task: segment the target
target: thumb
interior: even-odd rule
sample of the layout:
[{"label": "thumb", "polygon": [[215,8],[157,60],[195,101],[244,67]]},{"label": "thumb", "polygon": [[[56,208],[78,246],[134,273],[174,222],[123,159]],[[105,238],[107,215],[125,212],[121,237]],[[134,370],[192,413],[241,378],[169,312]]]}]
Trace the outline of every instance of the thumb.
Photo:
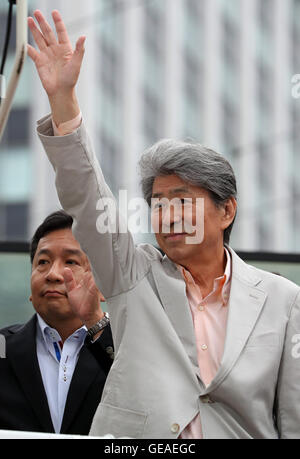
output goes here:
[{"label": "thumb", "polygon": [[85,50],[84,45],[86,38],[85,36],[82,36],[77,40],[75,50],[73,55],[73,59],[80,65],[83,58],[84,52]]},{"label": "thumb", "polygon": [[69,293],[76,288],[77,285],[71,269],[69,268],[64,268],[63,273],[64,281],[66,286],[67,292],[68,293]]}]

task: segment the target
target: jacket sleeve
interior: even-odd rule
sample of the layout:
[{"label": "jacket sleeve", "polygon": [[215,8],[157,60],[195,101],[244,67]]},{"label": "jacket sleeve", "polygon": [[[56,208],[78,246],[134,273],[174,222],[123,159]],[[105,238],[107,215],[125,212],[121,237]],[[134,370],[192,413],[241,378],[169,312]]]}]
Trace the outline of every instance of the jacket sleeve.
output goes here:
[{"label": "jacket sleeve", "polygon": [[300,291],[298,290],[297,296],[292,304],[290,316],[286,331],[284,347],[279,373],[277,392],[277,397],[275,413],[280,438],[285,439],[296,439],[300,438]]},{"label": "jacket sleeve", "polygon": [[149,258],[145,252],[135,246],[131,235],[124,226],[123,222],[117,211],[116,201],[104,179],[100,166],[88,137],[83,122],[79,128],[70,134],[59,137],[54,137],[51,117],[47,116],[38,122],[38,134],[56,174],[56,186],[59,199],[64,210],[74,218],[73,230],[74,234],[89,258],[97,285],[107,299],[128,290],[145,275],[150,266]]}]

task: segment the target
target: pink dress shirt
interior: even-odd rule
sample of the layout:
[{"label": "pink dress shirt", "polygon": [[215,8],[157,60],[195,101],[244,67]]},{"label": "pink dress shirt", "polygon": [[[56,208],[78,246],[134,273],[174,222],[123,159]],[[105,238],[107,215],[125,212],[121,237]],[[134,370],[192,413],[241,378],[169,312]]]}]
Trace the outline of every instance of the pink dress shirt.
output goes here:
[{"label": "pink dress shirt", "polygon": [[[186,283],[186,291],[193,319],[197,350],[198,361],[201,379],[207,387],[215,376],[220,365],[224,349],[228,310],[227,305],[230,291],[231,281],[231,258],[227,249],[225,248],[227,260],[225,271],[223,276],[215,279],[213,290],[203,299],[199,286],[190,273],[190,272],[178,264],[178,267]],[[183,431],[179,438],[184,439],[195,439],[203,438],[200,416],[199,413]],[[80,126],[82,117],[80,112],[77,117],[58,126],[52,120],[54,135],[59,136],[68,134],[72,132]]]},{"label": "pink dress shirt", "polygon": [[[225,271],[223,276],[214,280],[214,286],[212,291],[203,299],[200,287],[189,272],[181,266],[178,267],[186,283],[186,291],[193,319],[197,350],[198,361],[201,379],[207,387],[215,376],[220,365],[224,349],[228,311],[227,305],[230,291],[231,279],[231,258],[227,249],[225,248],[227,260]],[[183,431],[179,437],[183,439],[190,439],[203,438],[200,416],[199,413]]]},{"label": "pink dress shirt", "polygon": [[79,127],[81,123],[82,116],[81,112],[73,119],[63,123],[60,123],[58,127],[52,118],[52,123],[54,134],[55,136],[59,136],[66,135],[71,133]]}]

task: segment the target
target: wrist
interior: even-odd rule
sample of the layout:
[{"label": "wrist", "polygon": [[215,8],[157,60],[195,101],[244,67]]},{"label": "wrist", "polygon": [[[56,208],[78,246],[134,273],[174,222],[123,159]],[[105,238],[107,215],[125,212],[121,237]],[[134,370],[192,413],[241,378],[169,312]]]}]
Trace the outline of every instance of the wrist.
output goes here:
[{"label": "wrist", "polygon": [[89,329],[95,325],[98,322],[104,318],[104,313],[101,309],[101,311],[98,311],[94,314],[85,320],[84,321],[84,325]]},{"label": "wrist", "polygon": [[108,313],[106,312],[102,315],[104,316],[90,327],[89,326],[87,332],[91,340],[93,341],[99,337],[103,330],[109,323],[110,322]]},{"label": "wrist", "polygon": [[75,118],[80,113],[80,109],[76,94],[74,89],[66,91],[66,90],[58,92],[53,95],[49,96],[49,101],[51,109],[52,114],[52,118],[57,127],[62,123],[69,121]]}]

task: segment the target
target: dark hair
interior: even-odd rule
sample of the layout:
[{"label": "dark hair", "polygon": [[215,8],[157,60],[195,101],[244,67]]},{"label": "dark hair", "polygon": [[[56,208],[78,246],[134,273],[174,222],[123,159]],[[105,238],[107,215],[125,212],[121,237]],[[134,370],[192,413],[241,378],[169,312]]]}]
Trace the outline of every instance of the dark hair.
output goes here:
[{"label": "dark hair", "polygon": [[37,229],[34,234],[31,241],[30,248],[30,258],[32,264],[37,248],[38,244],[41,238],[54,231],[62,229],[71,228],[73,223],[73,218],[63,210],[59,210],[48,215],[42,223]]}]

